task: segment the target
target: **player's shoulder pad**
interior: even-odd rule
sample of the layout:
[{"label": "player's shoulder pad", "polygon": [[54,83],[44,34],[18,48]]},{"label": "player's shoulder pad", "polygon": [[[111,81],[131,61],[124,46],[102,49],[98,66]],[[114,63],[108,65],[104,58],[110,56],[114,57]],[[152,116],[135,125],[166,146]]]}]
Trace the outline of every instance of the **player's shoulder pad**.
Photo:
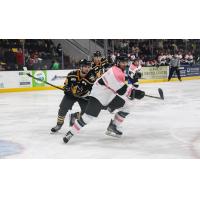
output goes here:
[{"label": "player's shoulder pad", "polygon": [[78,69],[79,70],[74,70],[68,73],[68,77],[77,76],[78,76],[80,70]]},{"label": "player's shoulder pad", "polygon": [[95,81],[97,77],[96,78],[96,74],[94,70],[90,70],[89,72],[84,79],[86,80],[91,84],[93,84]]}]

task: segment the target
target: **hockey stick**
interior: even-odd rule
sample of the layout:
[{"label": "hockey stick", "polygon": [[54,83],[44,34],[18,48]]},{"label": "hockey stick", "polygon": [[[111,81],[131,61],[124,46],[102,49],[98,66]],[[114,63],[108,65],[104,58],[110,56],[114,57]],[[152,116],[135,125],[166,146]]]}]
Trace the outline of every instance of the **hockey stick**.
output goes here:
[{"label": "hockey stick", "polygon": [[160,88],[158,88],[159,97],[145,94],[145,96],[152,98],[161,99],[159,100],[164,100],[164,94],[162,89]]},{"label": "hockey stick", "polygon": [[28,72],[27,67],[23,67],[23,69],[26,73],[26,75],[33,78],[34,79],[46,84],[58,89],[64,91],[64,89],[50,83],[44,80],[42,80],[33,76],[29,73]]},{"label": "hockey stick", "polygon": [[58,89],[64,91],[64,89],[50,83],[44,80],[42,80],[31,75],[30,73],[26,73],[28,76],[33,78],[34,79],[46,84]]},{"label": "hockey stick", "polygon": [[[58,86],[52,84],[44,80],[42,80],[33,76],[29,73],[25,73],[28,74],[26,75],[33,78],[34,79],[44,83],[51,86],[60,90],[65,91],[64,89]],[[74,95],[74,97],[80,98],[81,99],[89,101],[88,100],[88,99],[84,97]],[[24,71],[27,72],[27,68],[24,67]]]}]

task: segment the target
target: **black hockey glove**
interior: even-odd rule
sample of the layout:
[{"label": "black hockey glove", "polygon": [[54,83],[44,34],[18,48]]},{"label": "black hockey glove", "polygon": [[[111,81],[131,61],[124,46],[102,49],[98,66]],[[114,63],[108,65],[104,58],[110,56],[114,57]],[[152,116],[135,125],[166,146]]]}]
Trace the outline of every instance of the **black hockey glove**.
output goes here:
[{"label": "black hockey glove", "polygon": [[130,97],[131,100],[135,98],[136,99],[141,99],[145,96],[145,92],[141,90],[135,90],[133,89],[131,94]]},{"label": "black hockey glove", "polygon": [[142,76],[141,72],[137,72],[135,75],[137,79],[140,79]]},{"label": "black hockey glove", "polygon": [[67,94],[71,94],[71,88],[68,86],[66,85],[63,87],[64,91],[65,96]]}]

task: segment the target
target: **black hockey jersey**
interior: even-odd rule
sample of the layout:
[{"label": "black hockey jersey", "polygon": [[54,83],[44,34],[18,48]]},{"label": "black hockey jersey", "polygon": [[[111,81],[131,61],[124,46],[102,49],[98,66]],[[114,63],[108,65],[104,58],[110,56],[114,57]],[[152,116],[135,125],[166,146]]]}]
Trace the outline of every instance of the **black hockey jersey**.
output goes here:
[{"label": "black hockey jersey", "polygon": [[81,74],[80,69],[73,71],[68,74],[67,76],[64,85],[65,83],[64,90],[65,88],[65,93],[67,93],[71,94],[75,96],[88,96],[96,79],[96,76],[94,72],[89,72],[85,77],[81,77],[80,72]]},{"label": "black hockey jersey", "polygon": [[100,64],[96,65],[95,63],[92,63],[92,71],[93,69],[98,79],[103,73],[105,73],[107,71],[110,66],[110,64],[109,64],[107,59],[103,58],[102,57]]}]

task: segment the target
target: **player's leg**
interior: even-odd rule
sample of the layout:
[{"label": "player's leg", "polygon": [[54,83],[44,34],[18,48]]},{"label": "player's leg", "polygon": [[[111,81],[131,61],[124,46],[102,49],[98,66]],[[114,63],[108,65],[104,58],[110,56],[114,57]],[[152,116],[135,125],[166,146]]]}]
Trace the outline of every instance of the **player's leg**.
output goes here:
[{"label": "player's leg", "polygon": [[109,126],[108,126],[106,134],[112,136],[119,137],[123,134],[122,131],[122,126],[121,126],[124,120],[130,112],[130,108],[133,106],[133,102],[127,99],[126,101],[122,98],[121,98],[124,102],[123,107],[122,105],[120,109],[119,107],[119,110],[115,115],[113,119],[111,119]]},{"label": "player's leg", "polygon": [[183,81],[181,80],[180,71],[178,67],[177,66],[176,69],[176,73],[179,80],[179,81]]},{"label": "player's leg", "polygon": [[107,110],[111,113],[115,110],[124,106],[125,102],[124,99],[123,99],[117,95],[116,95],[114,99],[111,101],[107,107]]},{"label": "player's leg", "polygon": [[[122,135],[122,125],[125,119],[128,115],[130,113],[131,109],[132,108],[134,104],[133,104],[134,102],[130,99],[126,97],[124,98],[123,96],[119,98],[122,98],[124,100],[124,104],[121,108],[117,109],[120,110],[115,114],[114,119],[111,119],[111,121],[107,129],[107,130],[106,134],[109,135],[119,137]],[[143,91],[137,90],[139,92],[135,93],[135,98],[138,99],[142,99],[145,95],[145,93]]]},{"label": "player's leg", "polygon": [[81,110],[81,112],[77,112],[73,113],[70,114],[70,124],[68,125],[72,126],[74,123],[76,119],[80,119],[80,116],[83,115],[83,114],[85,111],[88,104],[89,98],[87,99],[80,99],[82,98],[78,99],[77,100],[80,106]]},{"label": "player's leg", "polygon": [[170,67],[169,76],[168,77],[168,81],[170,81],[174,72],[175,68],[174,67]]},{"label": "player's leg", "polygon": [[67,143],[73,135],[78,133],[84,126],[91,122],[94,118],[98,117],[99,114],[102,108],[102,104],[96,98],[92,97],[90,97],[87,107],[84,114],[79,118],[81,119],[76,119],[73,125],[69,131],[68,131],[63,139],[64,142]]},{"label": "player's leg", "polygon": [[115,96],[115,95],[112,91],[105,87],[98,84],[96,85],[94,85],[92,91],[91,90],[91,95],[89,99],[89,101],[84,114],[78,120],[76,119],[73,125],[69,131],[68,131],[63,139],[64,142],[67,143],[73,135],[77,133],[87,124],[91,122],[94,118],[98,117],[99,114],[102,109],[103,106],[107,106],[112,100]]},{"label": "player's leg", "polygon": [[58,113],[57,122],[56,126],[51,129],[52,132],[56,132],[61,129],[62,125],[64,124],[64,120],[67,113],[70,109],[72,109],[73,104],[76,102],[76,98],[72,96],[68,95],[64,95],[64,96],[60,104],[60,107]]}]

